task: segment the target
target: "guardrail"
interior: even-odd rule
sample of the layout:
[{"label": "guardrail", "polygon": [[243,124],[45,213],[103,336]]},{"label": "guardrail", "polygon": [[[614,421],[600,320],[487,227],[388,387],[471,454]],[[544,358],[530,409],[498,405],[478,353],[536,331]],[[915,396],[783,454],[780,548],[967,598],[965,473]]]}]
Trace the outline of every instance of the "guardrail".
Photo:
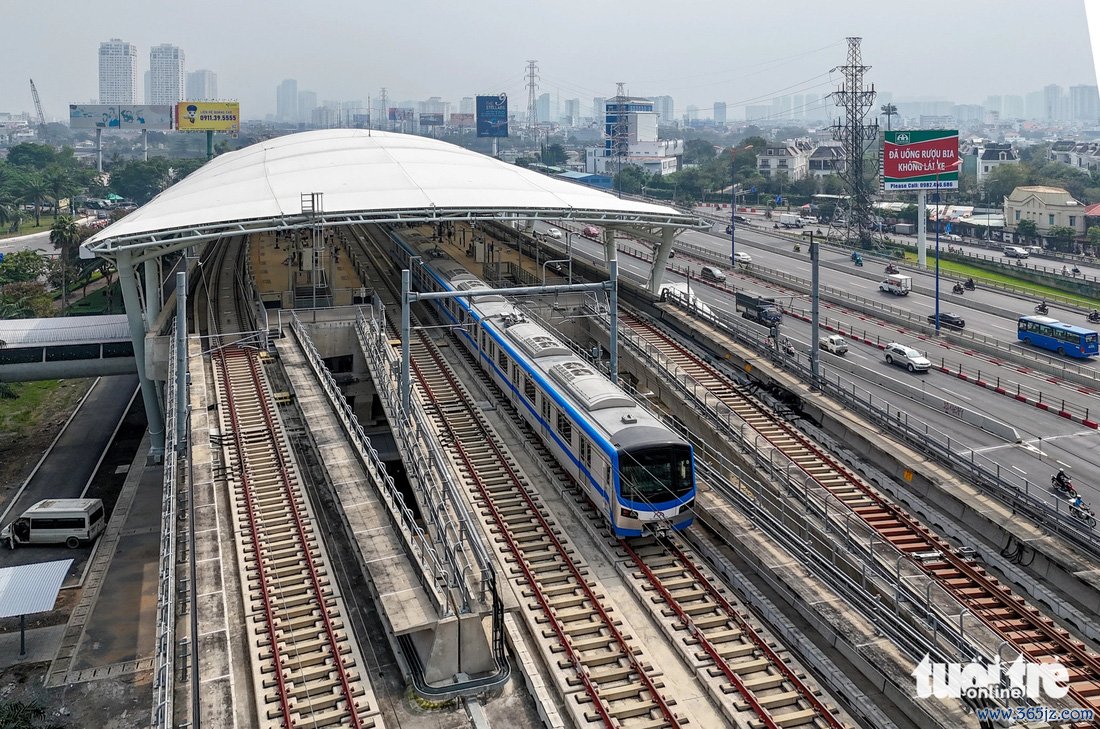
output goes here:
[{"label": "guardrail", "polygon": [[417,522],[415,514],[405,505],[403,497],[347,402],[327,367],[323,363],[305,328],[295,313],[291,312],[291,329],[297,336],[316,379],[321,385],[367,473],[386,506],[410,556],[415,560],[419,568],[415,571],[422,586],[440,615],[451,615],[453,611],[445,593],[450,586],[452,576]]},{"label": "guardrail", "polygon": [[[174,406],[176,402],[177,351],[176,336],[170,338],[168,357],[168,373],[165,389],[166,414],[162,504],[160,553],[158,560],[159,579],[157,595],[155,652],[153,678],[152,726],[161,729],[174,727],[174,684],[176,601],[176,534],[178,526],[177,513],[177,468],[180,457],[176,440],[177,418],[182,416]],[[197,660],[197,636],[191,636],[192,661]],[[189,585],[189,589],[194,590],[195,585]]]},{"label": "guardrail", "polygon": [[[946,464],[983,492],[1028,517],[1037,524],[1077,545],[1095,557],[1100,557],[1100,535],[1072,515],[1068,504],[1058,499],[1053,500],[1046,484],[1037,484],[992,460],[930,425],[835,373],[831,380],[824,372],[816,384],[822,391],[862,414],[875,424],[921,451]],[[684,296],[669,294],[669,300],[755,350],[769,355],[775,365],[789,371],[805,382],[812,382],[808,355],[796,352],[794,356],[781,355],[760,332],[750,329],[753,325],[721,313],[690,306]]]}]

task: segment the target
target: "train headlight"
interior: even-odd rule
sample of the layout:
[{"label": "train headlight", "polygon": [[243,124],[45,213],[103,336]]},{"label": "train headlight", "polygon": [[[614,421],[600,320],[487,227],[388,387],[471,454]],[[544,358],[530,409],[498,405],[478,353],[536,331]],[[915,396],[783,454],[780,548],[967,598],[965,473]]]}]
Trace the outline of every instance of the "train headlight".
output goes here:
[{"label": "train headlight", "polygon": [[637,511],[630,509],[625,508],[621,508],[620,512],[622,517],[629,519],[638,519],[639,515]]}]

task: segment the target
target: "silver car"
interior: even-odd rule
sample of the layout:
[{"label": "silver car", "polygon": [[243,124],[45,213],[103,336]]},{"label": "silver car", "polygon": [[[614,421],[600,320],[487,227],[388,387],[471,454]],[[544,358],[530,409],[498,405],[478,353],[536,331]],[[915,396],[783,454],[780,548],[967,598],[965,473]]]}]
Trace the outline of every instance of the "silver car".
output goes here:
[{"label": "silver car", "polygon": [[931,361],[916,349],[897,343],[890,343],[885,348],[884,354],[886,362],[906,368],[909,372],[920,371],[926,371],[930,369]]}]

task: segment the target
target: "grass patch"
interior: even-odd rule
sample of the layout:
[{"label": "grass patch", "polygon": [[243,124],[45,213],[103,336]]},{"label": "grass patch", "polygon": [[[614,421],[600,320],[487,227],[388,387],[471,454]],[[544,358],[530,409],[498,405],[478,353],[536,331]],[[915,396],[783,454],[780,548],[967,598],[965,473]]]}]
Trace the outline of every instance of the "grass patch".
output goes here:
[{"label": "grass patch", "polygon": [[[997,283],[1016,288],[1040,298],[1067,300],[1087,309],[1100,308],[1100,300],[1084,296],[1053,287],[1017,278],[1010,275],[992,271],[987,269],[951,260],[944,259],[940,261],[940,270],[964,277],[973,277],[978,283],[985,282]],[[916,264],[917,254],[906,250],[905,257],[906,262]],[[934,269],[935,255],[930,250],[927,256],[929,269]]]},{"label": "grass patch", "polygon": [[[104,287],[94,290],[84,297],[70,304],[66,315],[83,315],[116,314],[124,313],[124,307],[117,280],[112,282],[111,288]],[[81,287],[77,287],[70,295],[79,293]],[[109,305],[108,303],[108,290],[112,291]]]},{"label": "grass patch", "polygon": [[20,236],[52,230],[53,219],[46,216],[42,216],[41,225],[35,227],[34,223],[33,214],[31,214],[29,222],[22,222],[17,231],[11,231],[9,227],[5,227],[0,233],[0,240]]},{"label": "grass patch", "polygon": [[64,386],[66,381],[60,380],[51,380],[20,383],[10,383],[12,389],[18,396],[16,400],[0,399],[0,433],[12,433],[22,431],[34,426],[52,415],[44,405],[48,400],[52,400],[55,393]]}]

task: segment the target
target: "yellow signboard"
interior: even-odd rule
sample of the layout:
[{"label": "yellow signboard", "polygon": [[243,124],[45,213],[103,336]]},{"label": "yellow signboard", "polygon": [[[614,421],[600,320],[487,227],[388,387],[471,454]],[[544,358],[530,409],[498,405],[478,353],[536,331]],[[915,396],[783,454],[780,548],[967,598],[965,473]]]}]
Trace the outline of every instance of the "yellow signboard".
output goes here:
[{"label": "yellow signboard", "polygon": [[235,133],[239,131],[240,121],[239,102],[182,101],[176,105],[176,112],[175,127],[177,131],[199,131],[228,132]]}]

